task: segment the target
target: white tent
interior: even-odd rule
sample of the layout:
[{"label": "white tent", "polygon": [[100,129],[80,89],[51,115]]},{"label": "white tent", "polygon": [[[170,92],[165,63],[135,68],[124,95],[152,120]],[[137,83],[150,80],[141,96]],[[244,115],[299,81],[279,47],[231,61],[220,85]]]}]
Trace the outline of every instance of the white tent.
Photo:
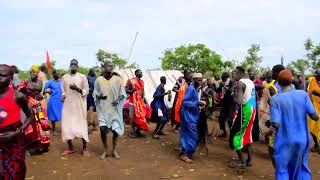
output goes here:
[{"label": "white tent", "polygon": [[[166,91],[171,90],[174,86],[178,78],[182,76],[182,72],[175,70],[142,70],[143,74],[142,80],[144,81],[145,87],[145,97],[148,103],[150,104],[153,99],[153,95],[157,87],[160,83],[160,77],[164,75],[167,79],[167,83],[165,87]],[[134,76],[135,69],[123,69],[117,71],[123,78],[126,83],[129,78],[131,78],[136,77]],[[173,104],[173,99],[175,95],[174,91],[172,94],[172,99],[170,103],[166,95],[165,101],[168,108],[171,108]]]}]

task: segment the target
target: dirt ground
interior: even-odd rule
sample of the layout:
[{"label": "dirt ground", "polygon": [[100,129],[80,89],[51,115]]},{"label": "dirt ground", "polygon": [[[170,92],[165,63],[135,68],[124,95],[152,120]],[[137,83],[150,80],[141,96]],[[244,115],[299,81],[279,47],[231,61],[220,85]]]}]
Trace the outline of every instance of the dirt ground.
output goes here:
[{"label": "dirt ground", "polygon": [[[228,148],[228,143],[226,139],[221,139],[211,138],[212,144],[208,144],[209,150],[209,156],[202,157],[198,151],[195,155],[194,164],[187,164],[179,160],[178,153],[174,149],[180,136],[169,131],[170,134],[158,140],[151,139],[151,132],[146,133],[146,138],[132,139],[128,137],[128,128],[125,134],[119,139],[118,151],[121,157],[120,161],[109,157],[105,160],[98,159],[102,149],[99,132],[95,131],[90,136],[89,150],[92,157],[86,158],[81,156],[81,141],[76,139],[75,144],[77,153],[66,157],[59,156],[66,146],[62,141],[60,136],[53,137],[49,152],[44,154],[27,158],[27,180],[89,180],[111,179],[116,180],[136,180],[145,179],[149,180],[166,179],[181,179],[185,180],[208,179],[230,180],[235,179],[274,179],[274,172],[271,162],[268,158],[266,145],[257,143],[253,145],[253,166],[241,171],[228,168],[228,164],[236,154]],[[309,159],[309,163],[312,171],[313,179],[320,179],[320,155],[316,154],[310,154]],[[212,120],[209,124],[210,130],[214,129],[218,129],[218,124]],[[111,133],[108,140],[111,150]]]}]

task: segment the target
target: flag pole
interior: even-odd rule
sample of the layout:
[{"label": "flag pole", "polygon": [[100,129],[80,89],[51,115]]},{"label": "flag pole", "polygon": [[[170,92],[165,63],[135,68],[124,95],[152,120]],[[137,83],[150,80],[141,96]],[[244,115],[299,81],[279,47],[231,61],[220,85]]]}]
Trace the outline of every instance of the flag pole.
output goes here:
[{"label": "flag pole", "polygon": [[138,35],[138,32],[136,32],[135,37],[130,50],[129,55],[127,59],[128,63],[129,61],[130,60],[133,49]]}]

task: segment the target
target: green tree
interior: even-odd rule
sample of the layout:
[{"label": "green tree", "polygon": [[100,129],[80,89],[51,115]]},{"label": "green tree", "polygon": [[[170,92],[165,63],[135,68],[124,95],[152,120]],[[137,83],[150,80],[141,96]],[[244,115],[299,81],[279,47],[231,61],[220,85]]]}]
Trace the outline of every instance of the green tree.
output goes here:
[{"label": "green tree", "polygon": [[305,73],[309,68],[310,64],[308,60],[302,59],[297,59],[297,60],[292,62],[289,64],[288,64],[287,68],[290,69],[294,70],[294,72],[298,75],[300,75],[304,77]]},{"label": "green tree", "polygon": [[119,57],[119,55],[115,53],[111,53],[103,50],[101,49],[100,48],[96,54],[98,61],[99,65],[102,66],[105,62],[110,61],[112,62],[115,68],[123,69],[124,68],[137,68],[136,63],[128,64],[127,60],[121,57]]},{"label": "green tree", "polygon": [[235,67],[236,65],[235,60],[230,61],[226,60],[228,61],[224,61],[222,66],[223,68],[223,70],[228,71],[232,71]]},{"label": "green tree", "polygon": [[250,69],[250,64],[245,60],[241,62],[240,65],[240,66],[246,70]]},{"label": "green tree", "polygon": [[89,68],[81,66],[79,66],[78,72],[83,74],[86,75],[88,74],[89,70]]},{"label": "green tree", "polygon": [[250,48],[247,51],[248,55],[246,56],[244,61],[245,61],[244,65],[247,65],[250,66],[248,67],[257,71],[261,62],[263,61],[263,57],[258,55],[258,54],[260,50],[260,45],[258,44],[251,44]]},{"label": "green tree", "polygon": [[182,45],[174,49],[166,49],[164,53],[163,57],[161,57],[161,63],[162,69],[166,70],[173,69],[182,71],[186,69],[195,72],[200,72],[204,74],[208,72],[216,75],[220,74],[222,70],[223,62],[220,55],[215,52],[207,47],[203,44],[190,44],[188,45]]},{"label": "green tree", "polygon": [[30,71],[24,71],[20,70],[18,74],[18,75],[21,80],[26,80],[30,78]]},{"label": "green tree", "polygon": [[320,67],[320,63],[319,59],[320,53],[320,42],[318,45],[314,45],[316,44],[309,38],[305,41],[304,45],[305,47],[306,52],[307,50],[307,54],[306,56],[308,60],[311,65],[312,68],[315,69],[319,67]]},{"label": "green tree", "polygon": [[132,69],[136,69],[140,66],[136,63],[132,63],[128,65],[124,68]]},{"label": "green tree", "polygon": [[317,61],[316,56],[314,52],[314,50],[315,46],[314,46],[312,41],[311,38],[308,38],[305,42],[304,44],[305,48],[306,52],[307,50],[307,54],[306,56],[311,64],[312,68],[315,68],[317,64]]}]

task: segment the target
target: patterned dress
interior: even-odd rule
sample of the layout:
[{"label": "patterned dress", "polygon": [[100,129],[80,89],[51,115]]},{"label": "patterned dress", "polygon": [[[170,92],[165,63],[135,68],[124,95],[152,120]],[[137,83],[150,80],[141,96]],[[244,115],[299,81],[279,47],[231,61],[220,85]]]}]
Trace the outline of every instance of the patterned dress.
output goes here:
[{"label": "patterned dress", "polygon": [[[45,99],[41,100],[37,100],[36,97],[37,93],[41,94],[40,93],[42,89],[42,83],[39,81],[35,82],[27,81],[22,81],[20,85],[19,86],[18,91],[20,91],[26,94],[28,104],[32,109],[32,114],[35,120],[30,123],[30,124],[25,130],[28,148],[31,149],[42,152],[43,151],[47,151],[49,147],[50,143],[50,125],[49,125],[47,116],[46,111],[46,101]],[[36,89],[31,89],[34,88]]]}]

